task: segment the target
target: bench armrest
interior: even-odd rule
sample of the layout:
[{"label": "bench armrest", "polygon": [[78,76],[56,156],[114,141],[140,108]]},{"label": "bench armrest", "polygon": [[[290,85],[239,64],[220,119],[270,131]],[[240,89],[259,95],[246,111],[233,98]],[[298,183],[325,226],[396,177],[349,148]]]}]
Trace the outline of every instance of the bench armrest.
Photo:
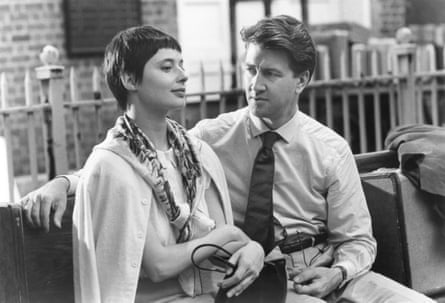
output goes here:
[{"label": "bench armrest", "polygon": [[354,155],[359,172],[360,173],[364,173],[369,172],[375,170],[379,168],[397,168],[399,165],[398,156],[396,151],[388,150],[383,151],[373,152],[357,154]]}]

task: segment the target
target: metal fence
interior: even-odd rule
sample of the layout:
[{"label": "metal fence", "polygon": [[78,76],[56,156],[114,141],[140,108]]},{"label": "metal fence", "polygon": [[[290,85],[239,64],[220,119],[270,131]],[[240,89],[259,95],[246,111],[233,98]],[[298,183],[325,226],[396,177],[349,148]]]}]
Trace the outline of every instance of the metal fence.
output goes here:
[{"label": "metal fence", "polygon": [[[348,77],[345,66],[341,79],[331,79],[329,68],[331,59],[325,47],[319,47],[319,66],[316,77],[309,85],[301,96],[300,109],[334,129],[348,141],[356,154],[383,149],[384,139],[389,129],[397,125],[411,123],[429,123],[440,126],[442,122],[441,108],[444,86],[445,71],[423,68],[424,55],[419,56],[419,47],[411,44],[393,46],[383,53],[373,46],[354,45],[351,50],[352,68],[352,75]],[[13,202],[14,158],[13,142],[15,124],[10,122],[21,115],[26,123],[26,138],[28,149],[28,160],[31,189],[38,186],[39,167],[38,158],[44,158],[45,166],[43,173],[49,178],[81,167],[89,152],[85,146],[84,133],[92,134],[96,143],[103,139],[106,130],[103,121],[103,116],[111,110],[115,115],[119,114],[115,100],[108,98],[103,98],[97,83],[101,81],[97,67],[92,76],[94,98],[90,100],[79,100],[76,84],[76,71],[71,68],[69,72],[69,101],[63,98],[67,80],[63,78],[63,67],[50,65],[37,68],[36,75],[39,82],[40,92],[39,104],[32,104],[30,73],[24,76],[26,105],[12,107],[8,105],[8,85],[5,73],[0,76],[1,103],[0,112],[1,125],[6,142],[8,186],[11,201]],[[187,127],[191,127],[196,121],[244,106],[245,100],[241,88],[231,89],[224,89],[224,79],[230,71],[224,71],[221,67],[220,74],[222,85],[219,91],[204,91],[187,95],[188,102],[183,110],[172,115]],[[93,112],[87,127],[83,126],[80,114],[84,108]],[[36,132],[40,128],[44,147],[41,151],[37,147]],[[74,159],[69,166],[68,153]],[[200,76],[205,84],[205,72]],[[67,138],[73,141],[71,145],[67,144]],[[390,67],[390,73],[384,70]]]}]

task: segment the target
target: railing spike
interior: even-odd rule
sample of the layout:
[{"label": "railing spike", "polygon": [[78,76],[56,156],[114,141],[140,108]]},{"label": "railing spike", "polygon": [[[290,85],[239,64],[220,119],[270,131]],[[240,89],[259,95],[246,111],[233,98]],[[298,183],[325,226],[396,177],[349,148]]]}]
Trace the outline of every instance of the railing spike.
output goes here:
[{"label": "railing spike", "polygon": [[205,92],[205,73],[204,66],[202,61],[200,61],[200,73],[201,87],[201,91],[204,92]]},{"label": "railing spike", "polygon": [[8,90],[7,83],[7,79],[5,71],[0,74],[0,90],[1,94],[0,96],[1,100],[0,104],[0,108],[5,109],[7,108]]},{"label": "railing spike", "polygon": [[70,67],[69,76],[70,90],[70,94],[71,102],[75,102],[79,100],[79,98],[77,86],[77,78],[76,71],[74,66],[72,66]]},{"label": "railing spike", "polygon": [[24,82],[25,90],[25,103],[27,107],[32,106],[33,102],[32,97],[32,83],[31,79],[30,70],[28,69],[26,69]]},{"label": "railing spike", "polygon": [[101,88],[100,90],[101,84],[100,86],[101,80],[101,76],[99,70],[100,69],[96,66],[95,65],[93,69],[92,82],[93,93],[94,95],[94,99],[100,99],[101,97]]},{"label": "railing spike", "polygon": [[220,60],[219,63],[220,79],[220,89],[223,90],[225,89],[225,73],[224,66],[222,60]]}]

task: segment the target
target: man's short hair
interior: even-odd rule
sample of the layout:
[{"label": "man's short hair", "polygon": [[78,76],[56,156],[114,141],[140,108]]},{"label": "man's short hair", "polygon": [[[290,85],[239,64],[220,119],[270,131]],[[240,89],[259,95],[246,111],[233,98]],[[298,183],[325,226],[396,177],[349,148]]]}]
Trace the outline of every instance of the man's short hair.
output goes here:
[{"label": "man's short hair", "polygon": [[125,73],[133,76],[135,81],[139,83],[142,79],[145,65],[159,50],[164,48],[177,50],[181,53],[181,48],[177,40],[168,34],[152,26],[139,26],[126,29],[120,32],[114,36],[110,43],[106,46],[104,60],[104,71],[107,83],[122,110],[126,110],[127,104],[127,91],[121,81],[121,75]]},{"label": "man's short hair", "polygon": [[292,71],[297,75],[305,71],[309,71],[311,78],[314,71],[316,63],[316,52],[315,45],[307,29],[302,22],[290,16],[284,15],[273,17],[267,17],[262,19],[252,26],[246,27],[241,30],[241,38],[246,43],[246,47],[250,43],[258,44],[261,48],[282,51],[287,54]]}]

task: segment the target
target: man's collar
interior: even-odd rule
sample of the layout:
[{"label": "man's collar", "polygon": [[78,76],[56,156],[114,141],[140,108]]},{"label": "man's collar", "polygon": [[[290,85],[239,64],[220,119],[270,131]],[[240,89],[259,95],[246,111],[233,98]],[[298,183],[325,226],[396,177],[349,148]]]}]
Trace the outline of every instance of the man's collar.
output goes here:
[{"label": "man's collar", "polygon": [[[293,117],[287,122],[283,125],[277,129],[273,130],[278,133],[285,142],[288,143],[291,141],[298,131],[298,115],[299,111],[297,110]],[[249,111],[249,132],[252,138],[259,136],[263,133],[271,130],[262,120],[262,119],[256,116]]]}]

